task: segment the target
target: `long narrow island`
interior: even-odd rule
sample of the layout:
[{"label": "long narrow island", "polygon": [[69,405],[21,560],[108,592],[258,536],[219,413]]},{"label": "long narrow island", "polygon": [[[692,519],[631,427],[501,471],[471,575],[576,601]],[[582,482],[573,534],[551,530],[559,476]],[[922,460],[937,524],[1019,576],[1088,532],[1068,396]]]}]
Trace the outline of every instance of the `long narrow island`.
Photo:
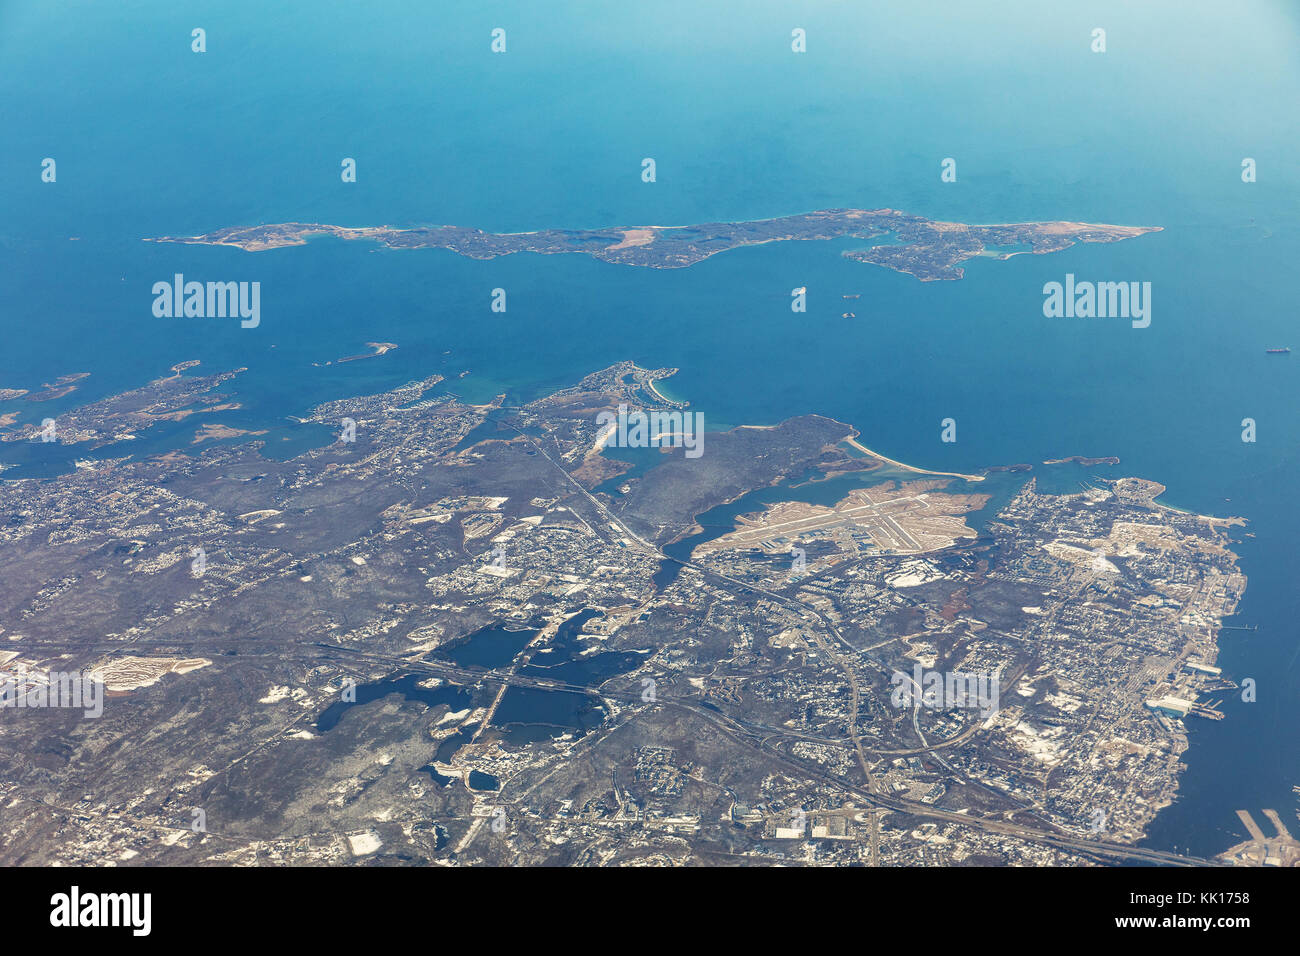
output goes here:
[{"label": "long narrow island", "polygon": [[928,281],[961,279],[965,273],[959,264],[980,255],[1001,259],[1023,252],[1042,254],[1063,250],[1078,242],[1114,242],[1161,230],[1159,226],[1127,226],[1063,221],[990,225],[974,225],[937,221],[888,209],[831,209],[762,220],[678,226],[648,226],[579,230],[554,229],[520,233],[492,233],[461,226],[394,227],[390,226],[357,227],[295,222],[223,228],[203,235],[188,237],[157,237],[145,241],[228,246],[257,251],[304,244],[309,237],[328,236],[350,241],[370,240],[392,249],[443,248],[474,259],[490,259],[519,252],[546,254],[583,253],[610,263],[663,269],[688,267],[722,251],[748,245],[797,240],[827,240],[849,236],[865,240],[869,247],[843,253],[847,258],[878,265]]}]

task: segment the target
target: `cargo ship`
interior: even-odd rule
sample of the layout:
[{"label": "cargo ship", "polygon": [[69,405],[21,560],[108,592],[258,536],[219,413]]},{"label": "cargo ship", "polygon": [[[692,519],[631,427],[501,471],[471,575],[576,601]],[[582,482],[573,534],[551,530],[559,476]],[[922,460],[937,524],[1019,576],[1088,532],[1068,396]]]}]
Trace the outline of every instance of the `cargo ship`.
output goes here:
[{"label": "cargo ship", "polygon": [[1269,348],[1265,350],[1267,354],[1288,354],[1292,350],[1288,347],[1282,347],[1280,348]]}]

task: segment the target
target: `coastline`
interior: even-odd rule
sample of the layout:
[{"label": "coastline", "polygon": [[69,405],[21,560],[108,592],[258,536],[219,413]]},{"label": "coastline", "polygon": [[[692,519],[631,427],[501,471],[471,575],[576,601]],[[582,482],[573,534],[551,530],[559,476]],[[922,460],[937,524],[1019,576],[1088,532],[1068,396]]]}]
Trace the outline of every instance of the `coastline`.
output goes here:
[{"label": "coastline", "polygon": [[860,443],[857,438],[860,433],[855,428],[852,435],[847,438],[843,439],[843,443],[848,444],[866,455],[879,460],[903,470],[917,474],[957,478],[968,481],[977,482],[985,480],[985,476],[929,470],[910,465],[882,455]]},{"label": "coastline", "polygon": [[669,397],[657,387],[655,379],[647,377],[643,382],[644,387],[658,399],[666,404],[673,405],[683,404],[682,400],[674,399]]}]

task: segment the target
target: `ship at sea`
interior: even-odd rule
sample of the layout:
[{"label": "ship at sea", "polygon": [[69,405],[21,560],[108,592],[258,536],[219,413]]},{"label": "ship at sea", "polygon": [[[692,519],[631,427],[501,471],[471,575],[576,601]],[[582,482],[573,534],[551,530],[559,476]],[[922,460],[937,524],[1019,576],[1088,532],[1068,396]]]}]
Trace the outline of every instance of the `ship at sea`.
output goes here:
[{"label": "ship at sea", "polygon": [[1265,350],[1267,354],[1288,354],[1292,350],[1288,347],[1282,347],[1280,348],[1269,348]]}]

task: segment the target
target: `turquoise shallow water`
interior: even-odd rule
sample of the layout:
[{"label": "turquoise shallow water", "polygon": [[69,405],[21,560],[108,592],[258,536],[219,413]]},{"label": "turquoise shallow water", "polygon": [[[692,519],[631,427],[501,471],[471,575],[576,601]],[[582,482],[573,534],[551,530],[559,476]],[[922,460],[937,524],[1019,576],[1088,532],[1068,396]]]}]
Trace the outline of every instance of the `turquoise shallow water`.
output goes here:
[{"label": "turquoise shallow water", "polygon": [[[466,398],[535,396],[619,359],[682,369],[666,386],[716,423],[769,423],[814,410],[856,424],[868,445],[902,461],[956,471],[1077,454],[1121,457],[1120,471],[1163,481],[1171,504],[1252,520],[1239,549],[1251,583],[1240,617],[1259,632],[1225,631],[1221,664],[1260,681],[1259,703],[1229,707],[1228,721],[1194,724],[1182,799],[1153,828],[1152,842],[1213,853],[1238,837],[1234,808],[1294,807],[1290,786],[1300,782],[1295,561],[1296,360],[1263,356],[1265,346],[1299,345],[1290,276],[1299,257],[1296,101],[1300,86],[1300,17],[1288,2],[1242,2],[1229,18],[1213,3],[913,3],[906,10],[844,4],[755,4],[553,5],[390,2],[325,12],[308,2],[174,5],[132,0],[111,6],[88,2],[0,7],[0,307],[0,387],[35,388],[68,371],[92,373],[68,400],[0,405],[26,422],[143,382],[192,357],[207,371],[248,367],[232,386],[245,407],[225,423],[270,429],[279,452],[317,440],[288,421],[315,402],[442,372]],[[969,264],[964,281],[930,283],[840,258],[853,240],[736,249],[686,270],[637,270],[573,256],[468,261],[443,250],[392,251],[328,240],[266,253],[143,243],[144,236],[196,234],[229,225],[309,219],[350,225],[452,223],[499,231],[762,218],[837,206],[890,207],[957,222],[1075,220],[1163,226],[1164,232],[1121,243]],[[262,282],[262,325],[154,319],[150,286],[179,272],[193,278]],[[1065,276],[1152,282],[1153,324],[1043,318],[1041,286]],[[400,345],[384,358],[314,367],[362,350],[366,340]],[[808,286],[809,313],[791,315],[789,290]],[[47,451],[0,446],[0,461],[26,461]],[[808,54],[789,53],[791,27],[808,30]],[[509,52],[489,54],[489,32],[505,26]],[[358,159],[358,183],[339,182],[342,157]],[[1239,181],[1242,156],[1258,160],[1259,182]],[[958,182],[940,183],[939,160],[957,158]],[[957,418],[958,442],[939,442],[940,419]],[[505,316],[487,310],[494,287],[510,294]],[[208,53],[190,53],[192,27],[208,30]],[[58,183],[39,182],[43,157],[58,160]],[[1108,53],[1087,49],[1095,26],[1108,30]],[[658,183],[640,182],[642,157],[657,159]],[[1239,422],[1256,418],[1259,442],[1241,443]],[[150,447],[191,437],[184,427],[150,438]]]}]

